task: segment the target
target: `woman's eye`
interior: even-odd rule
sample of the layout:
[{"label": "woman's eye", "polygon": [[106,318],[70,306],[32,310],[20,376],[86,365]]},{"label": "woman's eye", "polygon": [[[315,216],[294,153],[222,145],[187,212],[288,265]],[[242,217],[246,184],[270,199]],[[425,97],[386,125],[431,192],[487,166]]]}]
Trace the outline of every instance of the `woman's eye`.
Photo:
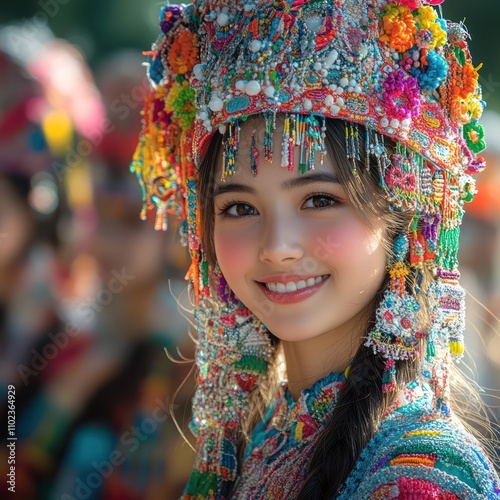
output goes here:
[{"label": "woman's eye", "polygon": [[318,209],[331,207],[337,204],[339,200],[329,195],[325,195],[322,194],[318,195],[314,195],[308,198],[304,206],[307,208],[318,208]]},{"label": "woman's eye", "polygon": [[227,216],[237,218],[251,215],[255,215],[256,211],[251,205],[244,203],[232,203],[223,208],[220,213]]}]

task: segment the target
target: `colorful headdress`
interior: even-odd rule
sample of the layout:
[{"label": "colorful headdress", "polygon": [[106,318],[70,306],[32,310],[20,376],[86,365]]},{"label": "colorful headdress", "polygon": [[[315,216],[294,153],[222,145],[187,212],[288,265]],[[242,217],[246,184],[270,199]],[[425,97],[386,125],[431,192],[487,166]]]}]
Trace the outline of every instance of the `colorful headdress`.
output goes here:
[{"label": "colorful headdress", "polygon": [[[293,155],[299,153],[301,174],[314,167],[315,156],[326,154],[324,118],[339,118],[346,122],[346,150],[354,168],[376,168],[393,209],[415,213],[410,233],[397,237],[389,267],[390,285],[378,310],[375,328],[369,333],[365,344],[387,360],[383,381],[384,391],[394,388],[396,360],[414,358],[426,339],[421,373],[435,388],[436,408],[447,413],[447,361],[451,353],[459,358],[463,352],[464,293],[458,284],[458,240],[464,202],[471,200],[476,189],[470,175],[484,169],[484,161],[476,155],[484,148],[483,129],[478,123],[483,107],[477,69],[472,64],[467,44],[468,34],[463,24],[445,21],[432,6],[440,0],[376,0],[369,2],[362,0],[200,0],[186,7],[172,5],[161,10],[161,35],[152,47],[149,74],[152,90],[145,103],[143,132],[131,168],[137,175],[144,191],[144,217],[150,208],[157,209],[156,229],[166,229],[167,212],[180,217],[182,238],[189,247],[192,263],[186,278],[191,280],[196,298],[198,388],[193,404],[193,429],[198,437],[198,455],[185,498],[222,498],[224,489],[237,477],[236,442],[240,420],[247,408],[246,397],[265,372],[273,353],[264,325],[234,296],[217,267],[210,270],[201,242],[198,168],[214,132],[224,133],[224,175],[231,175],[238,150],[240,125],[249,115],[262,114],[265,119],[264,157],[271,162],[277,113],[285,113],[282,166],[294,170]],[[425,265],[433,270],[437,278],[427,292],[434,297],[430,331],[419,331],[417,302],[405,280],[411,266],[419,272]],[[366,128],[365,158],[360,157],[359,126]],[[387,155],[382,136],[390,137],[396,144],[395,154]],[[257,157],[251,160],[252,172],[257,174]],[[216,286],[209,286],[209,276]]]}]

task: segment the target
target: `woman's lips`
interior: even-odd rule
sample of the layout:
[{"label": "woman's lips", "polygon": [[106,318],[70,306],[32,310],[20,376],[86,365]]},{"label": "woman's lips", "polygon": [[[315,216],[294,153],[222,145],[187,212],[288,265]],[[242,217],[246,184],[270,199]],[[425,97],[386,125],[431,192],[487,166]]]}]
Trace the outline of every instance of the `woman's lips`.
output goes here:
[{"label": "woman's lips", "polygon": [[284,293],[274,292],[268,289],[265,284],[260,282],[256,282],[268,299],[275,303],[280,304],[291,304],[299,302],[305,300],[310,296],[316,293],[328,280],[331,277],[329,276],[321,282],[317,284],[298,290]]}]

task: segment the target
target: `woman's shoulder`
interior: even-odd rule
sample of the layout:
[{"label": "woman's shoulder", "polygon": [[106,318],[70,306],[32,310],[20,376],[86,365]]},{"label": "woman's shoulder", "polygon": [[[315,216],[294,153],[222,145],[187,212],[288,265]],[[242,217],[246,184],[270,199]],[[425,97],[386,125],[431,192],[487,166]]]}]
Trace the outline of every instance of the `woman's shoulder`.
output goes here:
[{"label": "woman's shoulder", "polygon": [[488,500],[500,499],[500,482],[493,466],[478,442],[461,424],[454,416],[444,417],[424,410],[415,412],[398,412],[383,422],[378,432],[363,451],[353,471],[347,481],[340,499],[381,499],[432,498]]}]

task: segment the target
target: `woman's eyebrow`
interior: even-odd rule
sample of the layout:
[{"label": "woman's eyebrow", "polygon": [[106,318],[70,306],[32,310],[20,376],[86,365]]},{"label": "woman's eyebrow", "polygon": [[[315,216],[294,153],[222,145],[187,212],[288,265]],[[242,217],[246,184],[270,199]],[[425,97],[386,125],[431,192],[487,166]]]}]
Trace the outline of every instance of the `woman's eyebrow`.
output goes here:
[{"label": "woman's eyebrow", "polygon": [[[338,184],[340,183],[337,177],[331,172],[316,172],[309,175],[301,175],[287,180],[282,183],[281,189],[287,191],[297,187],[305,186],[317,182],[328,182]],[[225,193],[232,192],[256,194],[255,189],[247,185],[238,183],[221,183],[215,186],[214,197]]]}]

